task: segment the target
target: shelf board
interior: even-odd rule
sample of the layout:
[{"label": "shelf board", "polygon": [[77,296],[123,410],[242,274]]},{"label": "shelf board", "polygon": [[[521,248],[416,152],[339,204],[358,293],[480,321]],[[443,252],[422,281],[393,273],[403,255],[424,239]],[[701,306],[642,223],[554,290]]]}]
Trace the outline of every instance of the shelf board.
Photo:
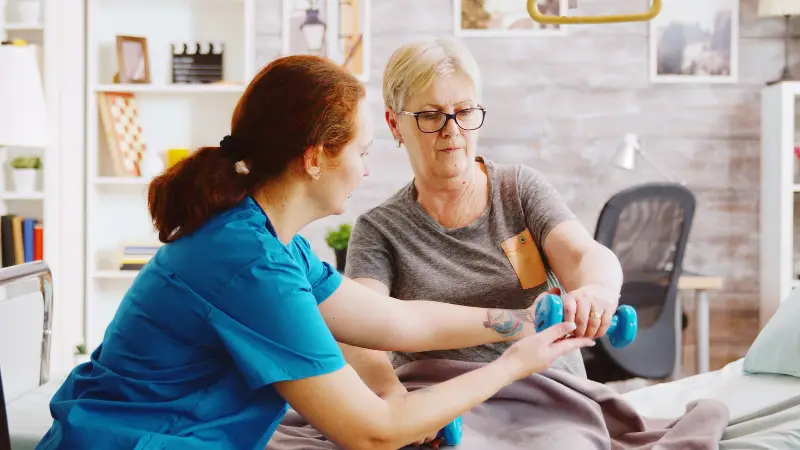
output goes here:
[{"label": "shelf board", "polygon": [[798,183],[793,185],[793,192],[798,193],[800,193],[800,183]]},{"label": "shelf board", "polygon": [[115,186],[145,186],[150,184],[151,178],[119,177],[97,177],[92,180],[92,183],[96,185]]},{"label": "shelf board", "polygon": [[127,92],[140,93],[163,94],[191,94],[216,93],[243,93],[246,86],[239,84],[104,84],[95,86],[94,90],[97,92]]},{"label": "shelf board", "polygon": [[2,28],[8,31],[43,31],[43,25],[34,23],[6,23]]},{"label": "shelf board", "polygon": [[101,270],[93,272],[92,277],[96,279],[110,279],[127,280],[131,280],[137,276],[139,272],[138,270]]},{"label": "shelf board", "polygon": [[44,192],[35,192],[29,193],[8,191],[6,192],[0,192],[0,199],[5,200],[26,200],[33,201],[44,200]]}]

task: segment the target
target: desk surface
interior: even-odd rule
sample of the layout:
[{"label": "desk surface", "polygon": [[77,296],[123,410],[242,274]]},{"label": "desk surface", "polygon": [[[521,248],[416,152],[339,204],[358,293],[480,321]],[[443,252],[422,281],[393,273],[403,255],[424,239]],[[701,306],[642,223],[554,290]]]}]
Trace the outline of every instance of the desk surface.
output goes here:
[{"label": "desk surface", "polygon": [[722,277],[709,276],[688,272],[684,272],[680,278],[678,284],[678,290],[720,290],[723,286],[723,281]]}]

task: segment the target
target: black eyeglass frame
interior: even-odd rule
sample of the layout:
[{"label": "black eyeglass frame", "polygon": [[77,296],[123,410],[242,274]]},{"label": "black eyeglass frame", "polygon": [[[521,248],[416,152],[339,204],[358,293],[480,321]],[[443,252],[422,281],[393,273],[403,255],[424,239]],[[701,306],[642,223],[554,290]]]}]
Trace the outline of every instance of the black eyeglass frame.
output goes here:
[{"label": "black eyeglass frame", "polygon": [[[479,107],[468,108],[456,112],[452,114],[436,110],[430,110],[414,112],[405,111],[405,110],[400,111],[401,114],[412,116],[414,117],[419,130],[424,133],[432,134],[440,132],[447,124],[452,119],[458,127],[466,131],[473,131],[481,128],[485,121],[487,111],[484,107],[478,106]],[[446,118],[441,127],[434,131],[423,131],[419,123],[419,115],[424,114],[425,113],[437,113],[444,114]],[[464,128],[459,123],[456,116],[459,114],[470,110],[478,110],[482,112],[481,122],[476,128]]]}]

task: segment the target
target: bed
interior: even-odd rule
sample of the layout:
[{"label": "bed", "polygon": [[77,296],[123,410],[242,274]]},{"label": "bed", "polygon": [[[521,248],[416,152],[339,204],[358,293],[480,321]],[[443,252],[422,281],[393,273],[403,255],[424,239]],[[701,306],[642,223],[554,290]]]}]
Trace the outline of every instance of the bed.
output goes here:
[{"label": "bed", "polygon": [[722,369],[671,382],[641,388],[622,395],[642,416],[656,418],[672,418],[682,415],[688,402],[702,398],[712,398],[725,404],[729,410],[729,424],[720,443],[720,450],[763,450],[800,449],[800,378],[784,375],[758,374],[748,374],[744,372],[744,358],[727,365]]},{"label": "bed", "polygon": [[[643,417],[657,419],[671,419],[684,415],[687,404],[697,399],[708,398],[719,401],[729,409],[729,421],[724,430],[719,448],[723,450],[765,450],[800,449],[800,328],[795,325],[800,316],[800,293],[793,292],[758,337],[745,358],[733,362],[719,370],[674,381],[642,388],[623,394],[623,398]],[[58,388],[62,377],[41,378],[39,372],[49,348],[42,352],[41,318],[43,313],[42,297],[41,293],[0,301],[0,341],[16,343],[0,348],[0,365],[3,369],[12,450],[32,449],[52,423],[48,405],[50,398]],[[744,371],[748,363],[749,369],[758,368],[765,373],[754,374]],[[29,270],[35,274],[37,267],[21,267],[14,270]],[[786,373],[795,375],[778,375],[774,373]]]}]

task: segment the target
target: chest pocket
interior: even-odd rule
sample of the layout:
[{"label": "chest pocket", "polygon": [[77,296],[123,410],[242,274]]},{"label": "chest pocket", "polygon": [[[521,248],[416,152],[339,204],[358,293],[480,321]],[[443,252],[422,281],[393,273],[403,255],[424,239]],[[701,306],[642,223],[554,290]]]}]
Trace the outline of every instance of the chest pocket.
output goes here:
[{"label": "chest pocket", "polygon": [[533,239],[529,230],[527,228],[520,233],[502,242],[501,247],[514,270],[520,282],[522,289],[529,289],[539,286],[547,281],[547,275],[541,255],[538,248]]}]

